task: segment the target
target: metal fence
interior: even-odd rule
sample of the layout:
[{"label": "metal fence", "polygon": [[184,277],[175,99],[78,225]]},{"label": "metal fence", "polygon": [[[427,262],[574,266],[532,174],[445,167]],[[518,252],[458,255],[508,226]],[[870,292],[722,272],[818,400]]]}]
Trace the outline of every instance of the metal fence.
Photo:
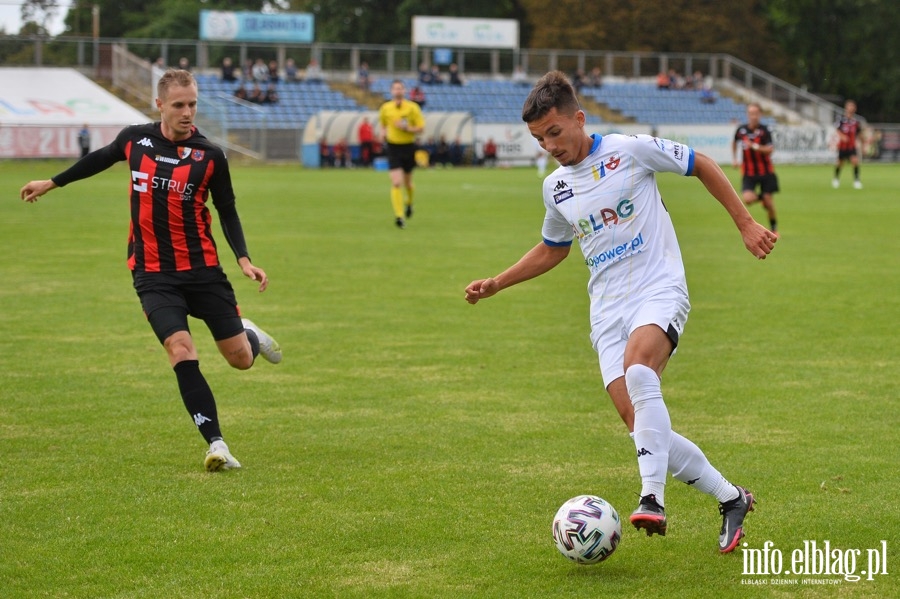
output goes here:
[{"label": "metal fence", "polygon": [[[360,66],[365,62],[372,78],[415,77],[421,63],[434,64],[432,49],[405,45],[337,44],[318,43],[306,44],[224,43],[189,40],[126,39],[78,37],[0,36],[0,61],[5,66],[47,66],[75,68],[91,78],[110,81],[136,98],[146,101],[147,110],[152,110],[153,64],[176,65],[184,58],[195,72],[218,73],[222,59],[229,56],[239,70],[259,58],[267,62],[275,60],[281,70],[289,58],[302,69],[313,57],[320,63],[326,81],[355,81]],[[549,70],[587,73],[599,66],[605,81],[653,80],[658,73],[672,71],[683,74],[701,73],[712,80],[718,89],[731,91],[745,101],[762,101],[777,110],[784,109],[822,126],[831,127],[843,111],[840,106],[772,76],[730,55],[550,49],[473,49],[451,48],[453,60],[467,79],[509,79],[516,67],[521,66],[532,81]],[[223,128],[215,133],[217,138],[231,141],[232,148],[254,157],[269,157],[280,136],[289,136],[282,142],[296,144],[300,132],[274,134],[263,130],[228,131],[223,119],[215,119],[215,106],[205,106],[204,129]],[[871,125],[874,138],[869,159],[897,160],[900,149],[900,124]]]},{"label": "metal fence", "polygon": [[[122,39],[76,37],[1,36],[0,41],[0,59],[5,66],[72,66],[94,78],[112,79],[113,49],[119,46],[149,64],[158,60],[164,65],[177,65],[182,58],[195,70],[217,72],[222,59],[227,56],[240,68],[261,57],[267,63],[274,59],[282,69],[289,58],[302,68],[314,57],[319,63],[327,80],[353,81],[361,64],[366,63],[373,77],[414,76],[420,63],[433,64],[432,49],[405,45],[341,44],[318,43],[306,44],[225,43],[192,40]],[[568,73],[589,72],[598,66],[606,80],[637,80],[654,78],[658,73],[672,70],[687,75],[698,71],[719,83],[750,90],[759,98],[782,104],[813,121],[828,125],[836,120],[842,108],[826,100],[772,76],[730,55],[550,49],[473,49],[451,48],[453,59],[466,78],[509,78],[517,65],[521,65],[532,79],[550,70],[558,69]]]}]

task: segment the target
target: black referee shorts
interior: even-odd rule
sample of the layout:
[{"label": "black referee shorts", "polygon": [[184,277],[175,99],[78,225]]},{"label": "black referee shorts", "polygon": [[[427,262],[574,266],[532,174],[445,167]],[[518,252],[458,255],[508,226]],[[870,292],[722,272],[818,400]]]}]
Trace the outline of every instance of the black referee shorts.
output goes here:
[{"label": "black referee shorts", "polygon": [[140,300],[144,312],[154,332],[161,343],[177,331],[190,331],[187,318],[188,314],[204,321],[216,341],[232,337],[244,331],[237,301],[232,287],[221,267],[212,267],[178,272],[133,272],[134,287]]},{"label": "black referee shorts", "polygon": [[388,165],[390,170],[400,169],[409,174],[416,166],[415,157],[416,146],[414,143],[410,144],[395,144],[387,143],[387,149]]}]

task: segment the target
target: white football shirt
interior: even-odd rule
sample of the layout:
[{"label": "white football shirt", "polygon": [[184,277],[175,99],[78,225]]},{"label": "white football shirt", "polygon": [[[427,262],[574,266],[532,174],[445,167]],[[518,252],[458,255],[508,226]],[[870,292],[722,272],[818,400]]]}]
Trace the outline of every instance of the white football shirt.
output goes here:
[{"label": "white football shirt", "polygon": [[675,288],[688,295],[682,258],[672,222],[657,187],[655,173],[662,171],[691,176],[694,164],[694,150],[680,143],[646,135],[635,136],[611,134],[604,136],[592,135],[593,145],[589,154],[581,163],[573,166],[561,166],[544,179],[543,198],[546,209],[542,232],[545,243],[552,246],[564,246],[578,240],[590,273],[588,288],[593,316],[607,312],[611,304],[661,289]]}]

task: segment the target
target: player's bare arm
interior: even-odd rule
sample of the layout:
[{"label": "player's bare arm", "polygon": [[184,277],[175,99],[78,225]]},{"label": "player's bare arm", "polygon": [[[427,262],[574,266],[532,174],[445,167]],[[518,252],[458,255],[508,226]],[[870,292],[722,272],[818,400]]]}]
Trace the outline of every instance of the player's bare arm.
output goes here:
[{"label": "player's bare arm", "polygon": [[555,247],[541,242],[524,255],[520,260],[497,276],[486,279],[475,280],[466,287],[466,301],[474,305],[481,299],[485,299],[494,295],[504,289],[546,273],[564,260],[570,251],[570,246]]},{"label": "player's bare arm", "polygon": [[20,191],[20,195],[21,199],[27,202],[32,203],[37,201],[39,197],[58,187],[53,181],[48,179],[49,180],[39,180],[28,182]]},{"label": "player's bare arm", "polygon": [[238,263],[241,268],[243,274],[252,280],[259,282],[259,292],[265,291],[269,282],[266,274],[262,269],[253,265],[247,257],[243,257],[238,260]]},{"label": "player's bare arm", "polygon": [[746,248],[755,256],[760,259],[764,259],[772,250],[777,239],[777,235],[754,220],[722,170],[716,162],[698,151],[695,155],[694,174],[704,185],[707,189],[722,205],[726,209],[741,233]]}]

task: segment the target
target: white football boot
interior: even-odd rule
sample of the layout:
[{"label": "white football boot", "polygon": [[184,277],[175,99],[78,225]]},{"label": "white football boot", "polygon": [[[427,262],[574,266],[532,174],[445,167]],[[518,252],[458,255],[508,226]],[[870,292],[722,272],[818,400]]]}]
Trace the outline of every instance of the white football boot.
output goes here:
[{"label": "white football boot", "polygon": [[248,319],[244,318],[242,321],[244,328],[251,330],[256,334],[259,341],[259,353],[269,362],[275,364],[281,363],[282,357],[282,352],[279,343]]},{"label": "white football boot", "polygon": [[212,442],[204,460],[204,465],[207,471],[214,472],[225,470],[241,468],[241,465],[236,458],[230,454],[228,447],[223,440],[218,440]]}]

